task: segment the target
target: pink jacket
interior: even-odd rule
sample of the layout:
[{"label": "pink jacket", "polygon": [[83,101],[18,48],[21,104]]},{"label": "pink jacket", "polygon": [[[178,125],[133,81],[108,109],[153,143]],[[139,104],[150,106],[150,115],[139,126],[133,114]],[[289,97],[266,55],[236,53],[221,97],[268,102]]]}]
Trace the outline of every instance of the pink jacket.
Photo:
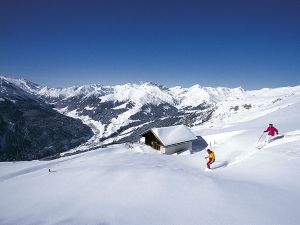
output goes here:
[{"label": "pink jacket", "polygon": [[266,131],[263,132],[268,132],[268,135],[273,136],[276,134],[274,133],[278,134],[278,130],[274,127],[268,127]]}]

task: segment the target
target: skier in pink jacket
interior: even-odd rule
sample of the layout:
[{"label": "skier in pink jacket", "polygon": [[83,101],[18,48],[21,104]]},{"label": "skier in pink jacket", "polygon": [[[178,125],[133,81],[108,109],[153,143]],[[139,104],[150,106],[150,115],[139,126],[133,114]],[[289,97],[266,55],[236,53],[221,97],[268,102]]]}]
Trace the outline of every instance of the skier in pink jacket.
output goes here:
[{"label": "skier in pink jacket", "polygon": [[269,127],[263,132],[268,132],[268,135],[266,139],[265,140],[266,143],[269,143],[272,138],[276,135],[278,135],[278,130],[272,125],[274,124],[269,124]]},{"label": "skier in pink jacket", "polygon": [[272,125],[274,124],[269,124],[269,127],[267,128],[268,129],[263,132],[268,132],[268,135],[273,137],[274,135],[275,137],[275,132],[277,136],[278,134],[278,130]]}]

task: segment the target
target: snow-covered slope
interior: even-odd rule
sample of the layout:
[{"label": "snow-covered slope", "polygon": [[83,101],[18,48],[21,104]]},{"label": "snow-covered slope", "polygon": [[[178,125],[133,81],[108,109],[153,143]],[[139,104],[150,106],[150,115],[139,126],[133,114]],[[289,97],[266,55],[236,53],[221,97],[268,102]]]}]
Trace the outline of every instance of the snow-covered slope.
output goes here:
[{"label": "snow-covered slope", "polygon": [[[252,104],[252,109],[245,120],[243,116],[246,110],[237,110],[227,117],[219,117],[215,114],[213,127],[195,126],[193,129],[195,133],[204,137],[216,154],[216,160],[211,171],[206,171],[205,151],[196,151],[189,155],[162,155],[142,144],[133,144],[133,148],[127,148],[123,145],[117,145],[47,162],[43,161],[8,163],[0,163],[0,209],[0,223],[4,225],[15,224],[29,225],[33,224],[88,225],[108,224],[113,225],[130,225],[134,224],[155,225],[159,224],[170,225],[216,224],[221,225],[274,225],[299,225],[300,182],[297,178],[300,168],[300,98],[297,87],[292,91],[288,89],[266,90],[249,93],[239,101],[230,100],[222,106],[231,105],[230,101],[234,102],[233,106],[243,104]],[[262,132],[271,121],[285,137],[276,140],[260,150],[255,147]],[[279,96],[284,97],[286,92],[286,98],[270,103]],[[49,173],[48,169],[54,171]]]},{"label": "snow-covered slope", "polygon": [[244,92],[244,93],[229,97],[221,101],[216,104],[217,110],[213,114],[210,123],[213,123],[215,126],[221,122],[226,122],[227,126],[230,123],[241,122],[255,119],[268,114],[282,108],[284,108],[299,102],[300,98],[300,86],[293,87],[287,87],[272,89],[265,88],[265,89],[249,91]]}]

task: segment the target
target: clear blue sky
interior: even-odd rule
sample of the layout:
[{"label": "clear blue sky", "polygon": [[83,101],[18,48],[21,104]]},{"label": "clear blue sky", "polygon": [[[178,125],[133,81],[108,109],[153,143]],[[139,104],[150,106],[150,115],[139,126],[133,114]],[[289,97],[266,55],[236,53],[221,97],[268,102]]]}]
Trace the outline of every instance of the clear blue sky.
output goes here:
[{"label": "clear blue sky", "polygon": [[274,87],[300,84],[300,0],[267,0],[238,1],[222,0],[193,1],[187,0],[151,1],[141,0],[134,1],[128,0],[97,0],[93,1],[35,0],[0,0],[0,74],[15,77],[23,77],[38,83],[54,87],[97,83],[105,85],[120,84],[130,82],[151,81],[168,86],[180,85],[186,87],[197,83],[204,86],[225,86],[232,87],[241,86],[247,89],[254,89],[264,87]]}]

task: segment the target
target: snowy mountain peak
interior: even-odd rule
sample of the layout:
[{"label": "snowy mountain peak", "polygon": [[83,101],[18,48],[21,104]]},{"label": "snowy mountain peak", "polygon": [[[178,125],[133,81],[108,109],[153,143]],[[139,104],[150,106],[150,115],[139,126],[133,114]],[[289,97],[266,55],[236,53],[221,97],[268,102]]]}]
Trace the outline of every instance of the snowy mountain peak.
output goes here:
[{"label": "snowy mountain peak", "polygon": [[40,89],[40,86],[28,80],[22,78],[20,79],[11,78],[4,76],[0,76],[0,85],[4,82],[10,83],[24,90],[25,91],[32,93],[34,93]]},{"label": "snowy mountain peak", "polygon": [[92,96],[97,96],[103,101],[117,101],[121,102],[130,101],[134,102],[139,105],[152,104],[159,104],[165,102],[177,108],[183,108],[189,106],[195,107],[205,102],[209,104],[219,102],[232,95],[239,95],[245,91],[241,88],[231,88],[219,87],[215,88],[209,87],[203,87],[198,84],[192,86],[188,88],[183,88],[179,86],[168,88],[162,85],[153,82],[129,83],[121,85],[109,86],[104,86],[97,84],[59,88],[50,88],[45,86],[43,87],[24,79],[16,79],[0,76],[0,78],[17,86],[27,92],[48,98],[61,98],[65,99],[79,96],[83,96],[87,97]]},{"label": "snowy mountain peak", "polygon": [[241,88],[228,88],[220,87],[216,88],[208,87],[203,87],[199,85],[195,85],[189,88],[183,88],[179,86],[169,88],[152,82],[144,82],[137,84],[133,83],[111,86],[103,86],[95,84],[76,87],[60,88],[52,88],[44,87],[36,92],[39,95],[50,98],[69,98],[77,96],[97,96],[103,101],[117,101],[121,102],[130,101],[134,102],[139,105],[152,104],[159,104],[165,102],[175,107],[180,108],[191,106],[196,107],[204,102],[209,103],[215,103],[223,100],[229,96],[240,94],[245,91]]}]

